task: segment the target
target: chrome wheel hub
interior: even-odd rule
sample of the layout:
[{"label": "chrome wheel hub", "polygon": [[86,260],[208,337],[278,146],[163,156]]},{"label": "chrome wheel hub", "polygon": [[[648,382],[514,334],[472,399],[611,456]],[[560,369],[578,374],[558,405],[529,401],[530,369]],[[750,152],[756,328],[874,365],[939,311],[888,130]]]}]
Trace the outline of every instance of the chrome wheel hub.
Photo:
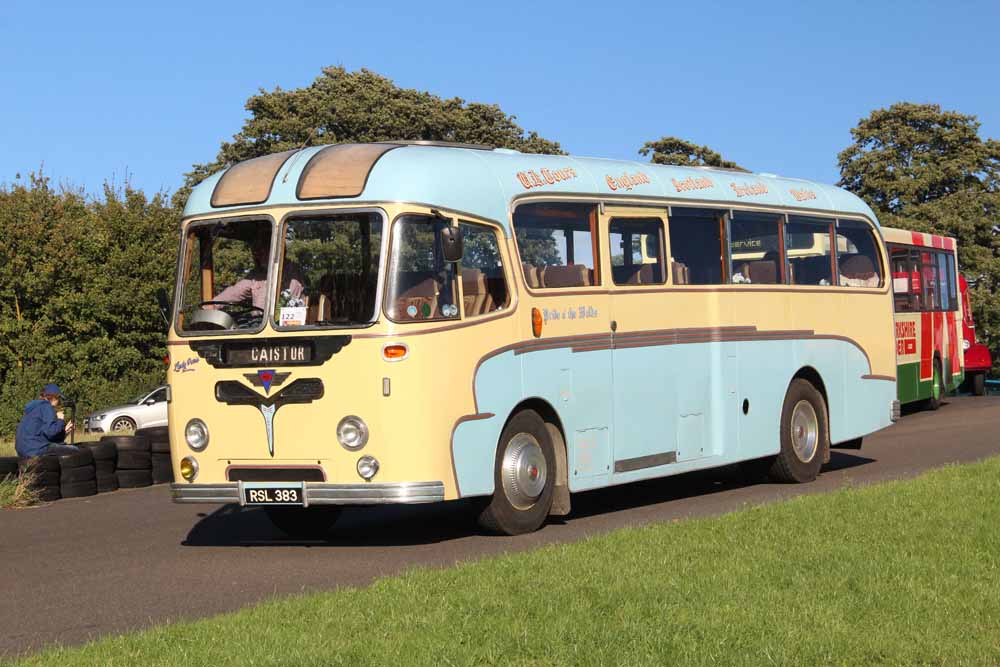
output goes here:
[{"label": "chrome wheel hub", "polygon": [[119,418],[112,423],[110,430],[115,431],[121,431],[132,430],[132,423],[125,419]]},{"label": "chrome wheel hub", "polygon": [[547,478],[547,466],[543,452],[537,440],[529,433],[519,433],[508,442],[501,463],[501,476],[503,489],[507,499],[515,508],[523,510],[531,507],[538,499],[544,490]]},{"label": "chrome wheel hub", "polygon": [[816,454],[819,442],[819,429],[817,415],[811,403],[805,400],[801,400],[794,406],[791,417],[791,437],[793,449],[800,461],[807,463],[811,461]]}]

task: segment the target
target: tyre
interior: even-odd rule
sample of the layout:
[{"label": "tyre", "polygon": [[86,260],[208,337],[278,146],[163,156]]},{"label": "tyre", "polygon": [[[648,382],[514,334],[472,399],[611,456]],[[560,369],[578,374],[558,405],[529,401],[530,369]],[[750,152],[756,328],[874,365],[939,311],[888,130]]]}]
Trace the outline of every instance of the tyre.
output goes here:
[{"label": "tyre", "polygon": [[96,480],[97,489],[98,493],[112,492],[119,489],[117,476],[113,473],[109,475],[97,475]]},{"label": "tyre", "polygon": [[117,456],[117,448],[114,442],[109,442],[102,438],[100,442],[87,443],[81,446],[88,448],[91,452],[95,461],[114,461]]},{"label": "tyre", "polygon": [[83,466],[75,468],[70,468],[62,470],[60,474],[60,484],[71,484],[80,482],[93,481],[96,477],[96,472],[95,468],[92,464],[91,466]]},{"label": "tyre", "polygon": [[89,466],[93,466],[94,459],[90,450],[86,448],[77,448],[77,450],[71,453],[49,455],[58,459],[61,470]]},{"label": "tyre", "polygon": [[35,495],[38,500],[45,502],[49,502],[59,500],[61,496],[60,488],[59,484],[54,486],[47,486],[35,490]]},{"label": "tyre", "polygon": [[32,472],[33,479],[32,487],[36,489],[47,487],[58,487],[61,482],[61,472],[57,471],[45,471],[41,472]]},{"label": "tyre", "polygon": [[172,461],[169,455],[161,454],[154,452],[152,455],[152,476],[154,484],[169,483],[174,482],[174,477]]},{"label": "tyre", "polygon": [[116,468],[116,463],[112,460],[95,460],[95,472],[98,477],[110,475],[114,475]]},{"label": "tyre", "polygon": [[104,436],[100,442],[106,442],[113,443],[119,453],[123,451],[142,451],[146,452],[150,451],[150,441],[146,437],[138,435],[127,435],[125,436],[120,435],[116,436]]},{"label": "tyre", "polygon": [[151,451],[155,453],[164,454],[170,454],[170,445],[169,441],[165,440],[150,440],[151,445]]},{"label": "tyre", "polygon": [[59,472],[61,469],[59,461],[56,457],[50,456],[43,456],[39,457],[18,457],[19,467],[22,472],[31,471],[38,473],[43,472]]},{"label": "tyre", "polygon": [[63,499],[70,498],[92,496],[97,494],[97,485],[96,480],[93,480],[70,483],[65,483],[60,486],[60,494]]},{"label": "tyre", "polygon": [[168,441],[168,426],[157,426],[155,427],[148,427],[136,430],[136,434],[144,436],[151,441]]},{"label": "tyre", "polygon": [[931,410],[939,410],[944,389],[943,384],[943,375],[941,369],[941,363],[939,359],[935,358],[933,364],[933,372],[930,398],[926,399],[925,404],[926,409]]},{"label": "tyre", "polygon": [[10,476],[11,477],[16,477],[19,472],[19,462],[17,457],[0,457],[0,479]]},{"label": "tyre", "polygon": [[984,372],[974,373],[972,380],[972,394],[975,396],[983,396],[986,394],[985,383],[986,377]]},{"label": "tyre", "polygon": [[535,531],[544,523],[552,503],[556,466],[552,441],[544,420],[534,410],[521,410],[509,420],[502,433],[497,450],[494,469],[495,489],[491,500],[479,517],[480,525],[490,531],[508,535],[516,535]]},{"label": "tyre", "polygon": [[148,471],[151,467],[151,454],[147,452],[131,450],[119,450],[116,469],[119,470],[141,470]]},{"label": "tyre", "polygon": [[807,380],[796,377],[789,386],[782,408],[780,428],[780,450],[769,471],[770,476],[777,481],[801,483],[812,481],[818,476],[829,442],[829,431],[825,401],[819,391]]},{"label": "tyre", "polygon": [[135,488],[151,486],[153,481],[150,470],[122,470],[120,469],[116,471],[116,476],[119,488]]},{"label": "tyre", "polygon": [[294,539],[322,539],[328,535],[342,512],[340,508],[335,506],[315,506],[310,508],[288,507],[271,507],[265,508],[265,512],[272,523],[282,532]]},{"label": "tyre", "polygon": [[119,416],[112,420],[109,428],[109,432],[134,432],[136,429],[136,423],[132,418],[125,416]]}]

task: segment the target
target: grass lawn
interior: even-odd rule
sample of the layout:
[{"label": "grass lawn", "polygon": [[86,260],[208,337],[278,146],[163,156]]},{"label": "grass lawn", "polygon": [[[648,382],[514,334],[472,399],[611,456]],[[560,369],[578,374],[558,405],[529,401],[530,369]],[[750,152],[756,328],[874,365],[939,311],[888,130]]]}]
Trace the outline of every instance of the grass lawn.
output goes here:
[{"label": "grass lawn", "polygon": [[311,665],[510,664],[625,665],[1000,664],[1000,458],[978,464],[949,467],[911,480],[800,498],[717,517],[622,530],[576,543],[470,563],[443,570],[418,570],[379,581],[369,587],[283,599],[207,620],[169,625],[76,648],[51,650],[25,659],[29,665]]}]

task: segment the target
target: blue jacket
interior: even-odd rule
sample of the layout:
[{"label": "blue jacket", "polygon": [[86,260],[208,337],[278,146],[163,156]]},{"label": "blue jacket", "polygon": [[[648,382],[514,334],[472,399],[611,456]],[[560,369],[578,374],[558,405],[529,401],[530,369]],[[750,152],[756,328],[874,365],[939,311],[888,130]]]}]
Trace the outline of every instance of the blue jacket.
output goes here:
[{"label": "blue jacket", "polygon": [[20,456],[31,457],[43,455],[49,446],[63,442],[65,435],[65,424],[63,420],[56,417],[55,410],[47,400],[33,400],[26,404],[23,417],[16,430],[15,445],[16,452]]}]

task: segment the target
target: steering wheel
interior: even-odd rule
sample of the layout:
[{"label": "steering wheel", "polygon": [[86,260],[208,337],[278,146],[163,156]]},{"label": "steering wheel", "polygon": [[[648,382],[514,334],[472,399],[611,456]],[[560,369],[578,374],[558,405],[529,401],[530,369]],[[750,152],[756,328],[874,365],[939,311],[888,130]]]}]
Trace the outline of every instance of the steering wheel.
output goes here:
[{"label": "steering wheel", "polygon": [[[188,328],[192,330],[225,330],[251,327],[262,320],[265,313],[264,309],[244,302],[237,302],[209,300],[198,303],[198,309],[192,316]],[[236,314],[231,314],[225,310],[208,309],[204,306],[219,306],[224,308],[237,310]]]}]

